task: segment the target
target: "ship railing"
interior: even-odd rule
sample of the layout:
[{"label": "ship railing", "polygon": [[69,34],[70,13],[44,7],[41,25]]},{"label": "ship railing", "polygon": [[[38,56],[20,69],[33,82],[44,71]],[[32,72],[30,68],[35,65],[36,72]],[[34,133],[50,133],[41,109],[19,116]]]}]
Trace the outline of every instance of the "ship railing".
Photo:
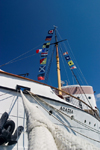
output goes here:
[{"label": "ship railing", "polygon": [[[50,87],[52,88],[56,95],[68,102],[70,105],[70,103],[74,105],[72,106],[74,106],[92,115],[100,121],[100,118],[99,113],[97,108],[95,109],[91,108],[93,107],[91,106],[87,103],[79,98],[80,97],[75,97],[75,96],[70,94],[70,93],[65,92],[64,90],[60,90],[51,86]],[[62,93],[62,95],[58,95],[59,92],[57,91],[61,91]],[[67,95],[68,96],[63,96],[63,95]]]}]

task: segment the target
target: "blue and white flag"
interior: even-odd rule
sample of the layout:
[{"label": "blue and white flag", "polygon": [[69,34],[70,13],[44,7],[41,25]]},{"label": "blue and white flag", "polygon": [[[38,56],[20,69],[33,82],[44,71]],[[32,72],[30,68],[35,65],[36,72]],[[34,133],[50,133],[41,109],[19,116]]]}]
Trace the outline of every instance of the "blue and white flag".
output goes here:
[{"label": "blue and white flag", "polygon": [[70,56],[68,55],[66,56],[65,57],[66,60],[70,60]]},{"label": "blue and white flag", "polygon": [[47,65],[44,65],[39,67],[39,72],[45,72],[46,66]]}]

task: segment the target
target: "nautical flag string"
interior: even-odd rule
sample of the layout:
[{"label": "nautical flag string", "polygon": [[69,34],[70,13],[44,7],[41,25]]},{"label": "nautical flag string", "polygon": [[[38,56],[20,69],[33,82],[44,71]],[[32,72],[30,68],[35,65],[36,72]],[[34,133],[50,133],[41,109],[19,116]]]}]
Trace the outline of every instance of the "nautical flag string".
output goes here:
[{"label": "nautical flag string", "polygon": [[72,69],[76,69],[76,67],[70,57],[68,53],[69,52],[66,52],[62,54],[64,55],[67,62],[71,70]]},{"label": "nautical flag string", "polygon": [[[52,40],[52,37],[54,30],[49,30],[48,33],[50,35],[46,36],[45,41],[46,41],[48,42],[46,43],[44,43],[42,47],[42,49],[38,49],[37,48],[36,53],[41,53],[40,65],[39,70],[39,75],[37,76],[38,78],[38,80],[45,80],[45,76],[46,64],[47,60],[48,52],[47,48],[49,48],[50,44],[51,43],[47,41],[50,41]],[[42,73],[42,74],[41,75],[41,73]]]}]

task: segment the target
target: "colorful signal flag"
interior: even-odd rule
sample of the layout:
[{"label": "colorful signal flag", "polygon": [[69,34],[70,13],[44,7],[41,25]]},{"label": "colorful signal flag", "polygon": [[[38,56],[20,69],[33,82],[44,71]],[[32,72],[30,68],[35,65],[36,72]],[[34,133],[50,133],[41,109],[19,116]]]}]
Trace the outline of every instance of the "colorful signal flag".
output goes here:
[{"label": "colorful signal flag", "polygon": [[68,63],[69,67],[70,66],[74,65],[73,61],[71,59]]},{"label": "colorful signal flag", "polygon": [[40,59],[40,64],[46,64],[47,58],[42,58],[44,59]]},{"label": "colorful signal flag", "polygon": [[50,44],[50,42],[48,43],[44,43],[42,48],[49,48]]},{"label": "colorful signal flag", "polygon": [[76,69],[78,67],[74,66],[69,69]]},{"label": "colorful signal flag", "polygon": [[46,41],[51,41],[52,37],[53,36],[46,36],[45,42]]},{"label": "colorful signal flag", "polygon": [[44,80],[45,78],[45,73],[41,74],[38,75],[38,80]]},{"label": "colorful signal flag", "polygon": [[70,60],[70,56],[68,55],[66,56],[65,57],[66,60]]},{"label": "colorful signal flag", "polygon": [[68,53],[69,52],[65,52],[64,54],[63,52],[63,55],[67,55]]},{"label": "colorful signal flag", "polygon": [[53,31],[55,30],[50,30],[49,29],[48,34],[53,34]]},{"label": "colorful signal flag", "polygon": [[49,52],[43,52],[45,53],[41,53],[41,57],[47,57],[48,53]]},{"label": "colorful signal flag", "polygon": [[36,52],[37,53],[45,52],[45,48],[43,49],[37,49]]},{"label": "colorful signal flag", "polygon": [[46,66],[47,65],[44,65],[39,67],[39,72],[45,72]]}]

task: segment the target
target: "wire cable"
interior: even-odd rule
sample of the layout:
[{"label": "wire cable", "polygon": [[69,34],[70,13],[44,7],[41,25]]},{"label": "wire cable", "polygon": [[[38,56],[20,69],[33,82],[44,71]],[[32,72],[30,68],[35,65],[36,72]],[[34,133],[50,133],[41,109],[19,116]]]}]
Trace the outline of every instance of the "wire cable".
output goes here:
[{"label": "wire cable", "polygon": [[33,48],[30,50],[22,54],[15,58],[4,64],[0,65],[0,67],[4,66],[12,62],[22,56],[32,51],[41,45],[43,44],[41,44],[39,45],[34,48]]},{"label": "wire cable", "polygon": [[9,64],[22,60],[30,57],[35,55],[37,54],[34,54],[30,55],[26,57],[13,61],[8,63]]}]

